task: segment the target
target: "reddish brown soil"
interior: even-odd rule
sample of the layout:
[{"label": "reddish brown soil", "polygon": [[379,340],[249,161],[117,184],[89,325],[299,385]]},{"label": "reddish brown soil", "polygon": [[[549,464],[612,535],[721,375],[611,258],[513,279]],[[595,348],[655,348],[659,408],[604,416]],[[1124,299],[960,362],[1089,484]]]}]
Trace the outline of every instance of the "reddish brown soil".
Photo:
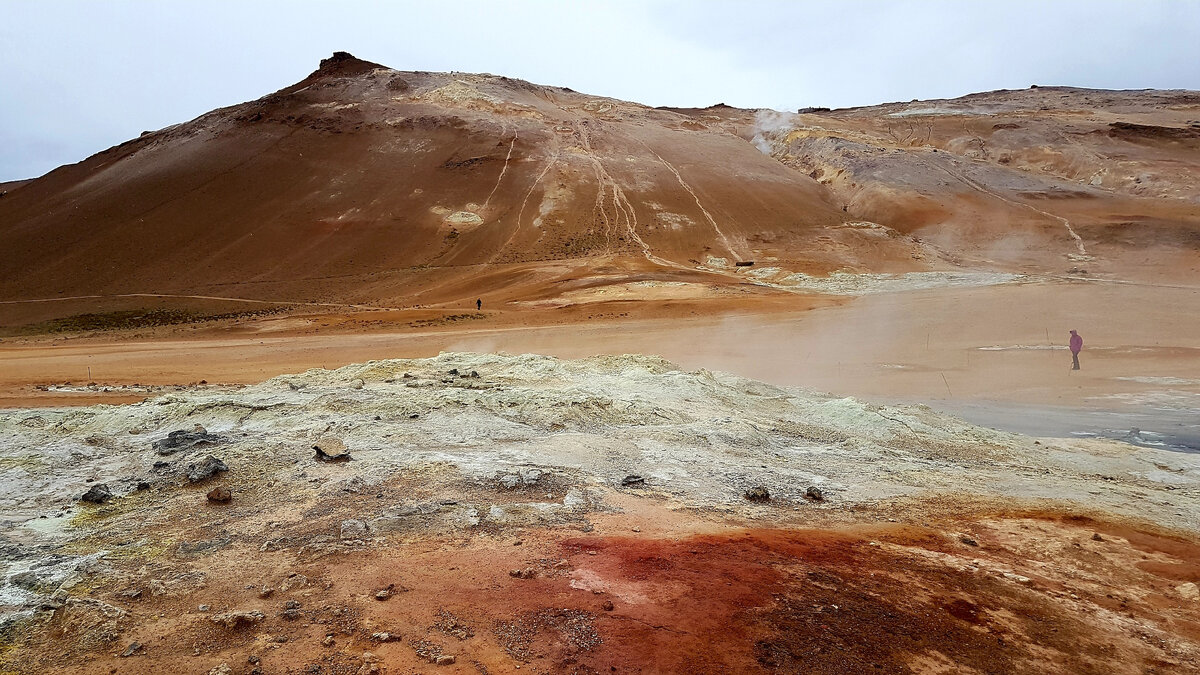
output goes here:
[{"label": "reddish brown soil", "polygon": [[[249,656],[261,657],[264,672],[357,673],[368,650],[388,673],[424,671],[439,654],[453,654],[457,661],[444,672],[533,673],[686,672],[936,673],[941,672],[1188,673],[1200,666],[1200,606],[1173,591],[1180,578],[1195,578],[1200,545],[1193,539],[1143,526],[1041,511],[929,519],[929,524],[861,524],[743,530],[633,502],[627,516],[603,516],[591,534],[559,529],[416,540],[358,552],[294,559],[292,552],[256,553],[242,543],[189,562],[208,573],[208,584],[184,597],[121,598],[121,588],[97,588],[93,596],[129,610],[125,634],[115,643],[70,648],[89,628],[60,611],[40,635],[17,649],[22,672],[151,673],[175,668],[198,673],[225,661],[237,672],[250,672]],[[268,615],[262,624],[232,630],[216,626],[195,606],[211,603],[211,613],[258,608]],[[114,655],[135,639],[146,647],[134,657]],[[644,534],[629,531],[646,516],[658,523]],[[281,613],[290,599],[301,604],[291,620]],[[375,591],[391,586],[392,597],[377,601]],[[386,643],[370,636],[385,630],[394,636]],[[277,589],[269,598],[258,597],[263,585]],[[168,558],[154,565],[178,566]]]}]

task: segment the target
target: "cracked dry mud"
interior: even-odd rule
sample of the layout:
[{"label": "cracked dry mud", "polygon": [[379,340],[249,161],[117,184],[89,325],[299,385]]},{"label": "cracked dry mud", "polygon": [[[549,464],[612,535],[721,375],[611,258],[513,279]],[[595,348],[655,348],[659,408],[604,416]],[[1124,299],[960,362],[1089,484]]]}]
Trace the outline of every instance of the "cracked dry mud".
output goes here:
[{"label": "cracked dry mud", "polygon": [[[433,359],[381,361],[283,376],[253,386],[188,389],[127,406],[0,411],[0,494],[7,520],[1,547],[2,670],[24,673],[262,672],[266,673],[559,672],[1188,673],[1200,669],[1199,457],[1101,440],[1037,439],[976,427],[921,407],[885,407],[703,371],[686,372],[661,359],[638,356],[561,360],[548,357],[445,353]],[[191,483],[188,471],[213,456],[229,470]],[[174,439],[204,439],[163,455],[154,445],[181,429]],[[313,446],[349,452],[349,461],[317,462]],[[77,499],[97,484],[107,484],[111,497],[93,505]],[[216,486],[231,490],[228,504],[205,499]],[[746,491],[766,487],[770,500],[748,502]]]}]

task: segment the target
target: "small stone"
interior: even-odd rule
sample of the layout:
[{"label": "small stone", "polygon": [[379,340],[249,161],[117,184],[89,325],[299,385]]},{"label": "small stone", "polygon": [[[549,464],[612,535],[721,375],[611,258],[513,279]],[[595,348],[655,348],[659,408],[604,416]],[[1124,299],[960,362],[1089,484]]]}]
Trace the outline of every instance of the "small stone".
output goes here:
[{"label": "small stone", "polygon": [[374,595],[375,599],[380,601],[384,601],[388,599],[392,596],[395,586],[395,584],[389,584],[386,588],[376,591]]},{"label": "small stone", "polygon": [[1098,533],[1094,533],[1092,536],[1092,540],[1095,541],[1105,541],[1103,537]]},{"label": "small stone", "polygon": [[258,665],[262,660],[256,655],[248,655],[248,662],[252,665]]},{"label": "small stone", "polygon": [[978,547],[978,542],[970,537],[962,536],[960,538],[960,542],[968,546],[974,547]]},{"label": "small stone", "polygon": [[818,488],[814,486],[809,486],[806,491],[805,497],[810,500],[816,502],[824,501],[824,496],[822,491]]},{"label": "small stone", "polygon": [[186,475],[189,482],[195,483],[203,481],[211,477],[220,472],[228,471],[228,467],[219,459],[214,456],[210,455],[197,463],[189,464]]},{"label": "small stone", "polygon": [[84,502],[100,504],[109,500],[112,496],[111,492],[107,484],[100,483],[90,487],[80,498]]},{"label": "small stone", "polygon": [[314,459],[323,462],[345,462],[351,459],[350,454],[341,440],[331,436],[326,436],[321,438],[312,447],[315,452]]},{"label": "small stone", "polygon": [[757,486],[746,491],[743,496],[746,499],[753,502],[765,502],[770,501],[771,497],[767,488],[762,486]]},{"label": "small stone", "polygon": [[148,490],[151,486],[149,482],[143,481],[139,481],[136,486],[136,491],[141,491]]},{"label": "small stone", "polygon": [[213,623],[224,627],[228,629],[233,630],[259,623],[265,619],[265,615],[261,611],[255,610],[250,611],[238,612],[231,612],[212,616],[210,619]]},{"label": "small stone", "polygon": [[227,503],[231,501],[232,497],[231,491],[226,487],[222,486],[218,486],[207,493],[207,500],[216,503]]},{"label": "small stone", "polygon": [[275,592],[274,588],[265,585],[260,588],[258,595],[259,597],[264,599],[269,597]]},{"label": "small stone", "polygon": [[444,654],[438,656],[435,661],[435,664],[441,666],[454,664],[456,660],[456,656]]},{"label": "small stone", "polygon": [[143,649],[143,645],[135,641],[129,644],[124,651],[121,652],[120,657],[124,658],[129,657],[137,653]]},{"label": "small stone", "polygon": [[207,672],[207,675],[232,675],[233,673],[232,669],[225,663],[221,663],[221,664],[211,669]]},{"label": "small stone", "polygon": [[389,632],[373,632],[370,637],[371,640],[377,642],[386,642],[395,641],[400,639],[400,635]]},{"label": "small stone", "polygon": [[602,603],[601,607],[603,611],[614,611],[614,603],[610,600],[606,600]]},{"label": "small stone", "polygon": [[129,588],[121,593],[122,597],[134,600],[140,599],[143,594],[143,590],[139,588]]},{"label": "small stone", "polygon": [[623,486],[637,486],[644,485],[645,481],[641,475],[630,474],[621,479],[620,484]]},{"label": "small stone", "polygon": [[515,578],[524,579],[530,579],[536,577],[536,571],[532,568],[522,568],[518,569],[513,569],[509,571],[509,575]]},{"label": "small stone", "polygon": [[322,645],[328,647],[334,646],[335,642],[334,634],[328,634],[322,641]]},{"label": "small stone", "polygon": [[360,378],[357,378],[350,383],[350,388],[356,390],[360,390],[364,388],[365,384],[364,380]]},{"label": "small stone", "polygon": [[1175,587],[1180,596],[1187,600],[1195,601],[1200,599],[1200,586],[1193,582],[1186,582]]},{"label": "small stone", "polygon": [[198,606],[198,611],[201,612],[206,612],[210,611],[211,607],[210,605],[206,604],[202,604]]}]

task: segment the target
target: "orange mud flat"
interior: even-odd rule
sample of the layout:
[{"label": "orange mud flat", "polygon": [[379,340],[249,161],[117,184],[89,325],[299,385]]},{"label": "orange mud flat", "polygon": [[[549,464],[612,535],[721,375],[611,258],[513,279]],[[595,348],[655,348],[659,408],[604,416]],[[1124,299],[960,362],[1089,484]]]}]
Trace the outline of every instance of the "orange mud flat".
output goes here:
[{"label": "orange mud flat", "polygon": [[[744,673],[1195,673],[1200,666],[1200,602],[1186,593],[1200,578],[1200,546],[1193,539],[1144,527],[1042,513],[985,514],[924,524],[892,524],[876,519],[814,527],[748,529],[665,511],[642,535],[638,520],[659,507],[642,505],[638,513],[602,516],[591,533],[565,527],[423,539],[315,557],[234,545],[193,561],[210,582],[187,594],[145,592],[133,599],[125,587],[93,589],[93,596],[125,612],[121,638],[95,634],[82,608],[58,610],[38,631],[10,637],[5,666],[18,672],[107,673]],[[244,622],[227,619],[234,611],[263,613]]]}]

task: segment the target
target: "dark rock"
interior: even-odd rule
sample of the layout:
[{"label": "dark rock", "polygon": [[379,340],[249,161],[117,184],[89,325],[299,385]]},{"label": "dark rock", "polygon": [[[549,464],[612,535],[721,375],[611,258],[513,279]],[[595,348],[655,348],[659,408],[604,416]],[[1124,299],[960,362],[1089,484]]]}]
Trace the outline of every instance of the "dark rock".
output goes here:
[{"label": "dark rock", "polygon": [[962,536],[960,538],[960,542],[968,546],[976,547],[978,546],[978,542],[970,537]]},{"label": "dark rock", "polygon": [[749,267],[755,265],[754,261],[736,261],[735,264],[736,267]]},{"label": "dark rock", "polygon": [[1097,541],[1105,541],[1103,537],[1098,533],[1094,533],[1092,537],[1092,540]]},{"label": "dark rock", "polygon": [[448,374],[452,376],[456,376],[460,374],[457,368],[454,368],[450,370],[449,369]]},{"label": "dark rock", "polygon": [[743,496],[747,500],[755,502],[765,502],[770,501],[771,497],[767,488],[762,486],[757,486],[746,491]]},{"label": "dark rock", "polygon": [[195,483],[203,481],[211,477],[220,472],[228,471],[228,467],[219,459],[211,455],[197,463],[193,463],[188,465],[186,476],[189,482]]},{"label": "dark rock", "polygon": [[92,486],[79,498],[85,502],[101,504],[107,501],[113,497],[110,488],[105,484],[101,483]]},{"label": "dark rock", "polygon": [[392,595],[395,588],[395,584],[389,584],[386,588],[376,591],[374,595],[375,599],[382,601],[389,599]]},{"label": "dark rock", "polygon": [[207,493],[207,497],[208,501],[218,503],[226,503],[230,502],[232,497],[231,492],[227,487],[222,486],[218,486]]},{"label": "dark rock", "polygon": [[225,440],[218,436],[209,434],[200,426],[199,429],[191,431],[179,430],[171,432],[164,438],[153,442],[152,447],[158,455],[167,456],[178,452],[190,450],[196,447],[204,447],[221,443]]},{"label": "dark rock", "polygon": [[120,657],[129,657],[143,650],[143,645],[135,641],[129,644],[124,651],[121,652]]},{"label": "dark rock", "polygon": [[819,502],[824,501],[824,496],[822,491],[818,488],[814,486],[811,486],[806,489],[805,497],[812,501]]},{"label": "dark rock", "polygon": [[149,482],[145,481],[139,481],[136,486],[136,491],[143,491],[148,489],[151,487]]},{"label": "dark rock", "polygon": [[614,603],[610,600],[605,600],[601,606],[603,611],[614,611]]},{"label": "dark rock", "polygon": [[624,477],[619,483],[623,486],[627,486],[644,485],[645,481],[643,477],[639,475],[635,475],[631,474]]},{"label": "dark rock", "polygon": [[288,600],[285,605],[285,609],[281,613],[281,617],[287,620],[294,620],[299,619],[302,615],[300,610],[302,605],[297,601],[293,600]]}]

